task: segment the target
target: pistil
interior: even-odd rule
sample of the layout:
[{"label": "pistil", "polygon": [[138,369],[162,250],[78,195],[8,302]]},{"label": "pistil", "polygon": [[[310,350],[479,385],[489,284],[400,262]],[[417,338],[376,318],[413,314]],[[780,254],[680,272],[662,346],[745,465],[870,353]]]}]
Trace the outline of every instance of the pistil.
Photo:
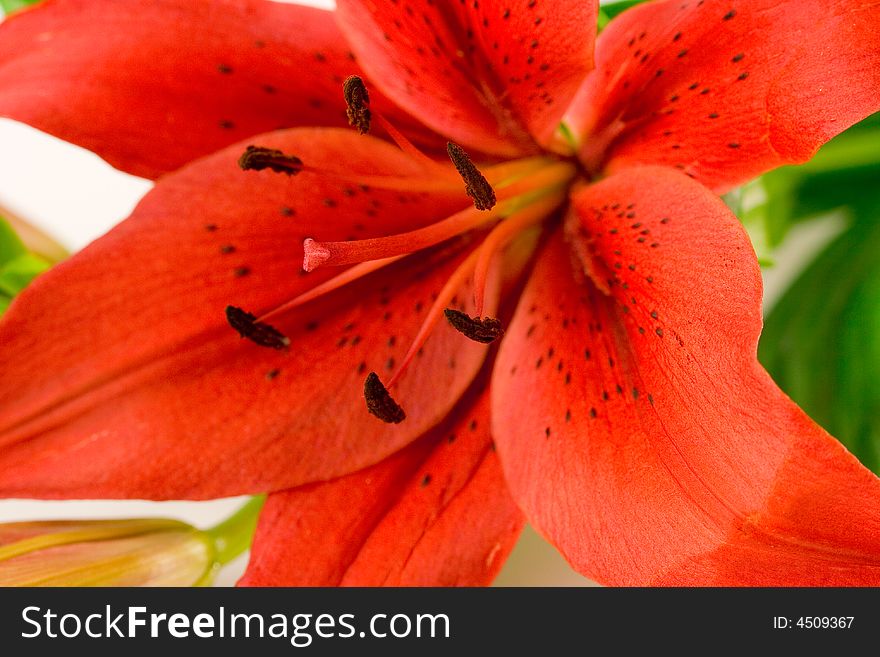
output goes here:
[{"label": "pistil", "polygon": [[337,266],[402,255],[433,246],[463,233],[486,225],[491,222],[508,217],[546,194],[563,186],[574,176],[575,169],[570,163],[557,162],[539,169],[536,173],[519,178],[501,192],[502,202],[486,212],[474,207],[470,207],[434,224],[410,232],[378,238],[348,241],[320,242],[308,237],[304,242],[304,255],[303,268],[307,271],[312,271],[320,266]]}]

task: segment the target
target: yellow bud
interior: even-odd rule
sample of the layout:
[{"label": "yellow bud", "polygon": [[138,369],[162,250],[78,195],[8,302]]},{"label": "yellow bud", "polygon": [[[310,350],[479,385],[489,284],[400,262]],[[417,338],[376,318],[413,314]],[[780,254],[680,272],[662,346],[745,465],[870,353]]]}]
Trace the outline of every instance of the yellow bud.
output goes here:
[{"label": "yellow bud", "polygon": [[133,520],[24,522],[0,524],[0,586],[194,586],[210,584],[216,569],[214,541],[208,534],[182,522],[165,519],[131,519]]}]

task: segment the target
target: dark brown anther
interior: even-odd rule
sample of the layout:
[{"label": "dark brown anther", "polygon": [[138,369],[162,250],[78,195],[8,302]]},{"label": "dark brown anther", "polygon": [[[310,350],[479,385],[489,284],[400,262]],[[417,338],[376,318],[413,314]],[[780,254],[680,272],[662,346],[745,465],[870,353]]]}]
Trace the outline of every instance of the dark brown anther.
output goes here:
[{"label": "dark brown anther", "polygon": [[450,324],[458,331],[470,339],[480,343],[487,344],[491,343],[503,336],[504,332],[501,322],[497,319],[489,317],[477,318],[473,318],[463,312],[453,309],[446,308],[444,311],[446,317]]},{"label": "dark brown anther", "polygon": [[350,125],[358,130],[360,134],[366,134],[370,131],[371,119],[371,112],[368,107],[370,102],[368,92],[361,78],[354,75],[347,78],[343,85],[343,91],[344,97],[347,107],[347,116]]},{"label": "dark brown anther", "polygon": [[496,195],[492,187],[483,175],[473,163],[463,149],[453,142],[448,142],[447,151],[450,158],[466,185],[466,192],[473,200],[476,208],[483,211],[492,209],[497,201]]},{"label": "dark brown anther", "polygon": [[256,316],[241,309],[233,306],[227,306],[225,311],[227,320],[231,327],[237,331],[241,337],[249,340],[260,346],[281,350],[289,346],[290,340],[279,331],[270,325],[257,321]]},{"label": "dark brown anther", "polygon": [[375,372],[371,372],[367,377],[364,384],[364,394],[368,410],[373,415],[384,422],[394,424],[398,424],[404,420],[406,416],[404,411],[393,399],[384,385]]},{"label": "dark brown anther", "polygon": [[298,174],[303,168],[303,161],[296,156],[288,155],[279,150],[250,145],[239,159],[238,164],[244,170],[260,171],[269,169],[277,173],[284,173],[290,176]]}]

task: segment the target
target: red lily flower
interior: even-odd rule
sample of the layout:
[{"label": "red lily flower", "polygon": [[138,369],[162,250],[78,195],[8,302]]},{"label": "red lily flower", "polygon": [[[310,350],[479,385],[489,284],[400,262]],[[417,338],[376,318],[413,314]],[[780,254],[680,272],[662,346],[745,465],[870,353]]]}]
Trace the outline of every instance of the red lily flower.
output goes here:
[{"label": "red lily flower", "polygon": [[[737,220],[715,195],[780,164],[806,160],[824,141],[880,107],[880,3],[861,0],[673,0],[642,5],[611,23],[593,47],[596,3],[583,0],[447,2],[339,0],[335,18],[329,13],[251,0],[54,1],[17,15],[0,28],[0,112],[91,148],[123,170],[162,177],[126,222],[41,278],[15,301],[0,325],[0,493],[11,496],[197,498],[272,491],[258,530],[246,584],[480,584],[492,580],[526,516],[583,574],[612,584],[880,584],[880,482],[783,395],[756,362],[762,285],[755,255]],[[360,86],[346,86],[353,123],[366,129],[367,112],[397,144],[342,128],[342,81],[351,73],[368,78],[369,107]],[[449,140],[454,166],[422,155],[413,140],[434,153],[434,131]],[[513,312],[496,356],[484,343],[501,336],[495,318]],[[222,313],[230,320],[249,341],[232,336]]]}]

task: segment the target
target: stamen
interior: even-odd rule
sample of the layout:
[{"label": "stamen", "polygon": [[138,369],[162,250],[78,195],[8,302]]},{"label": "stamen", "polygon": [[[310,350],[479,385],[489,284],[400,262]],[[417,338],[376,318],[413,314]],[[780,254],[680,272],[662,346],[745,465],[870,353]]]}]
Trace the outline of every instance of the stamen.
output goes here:
[{"label": "stamen", "polygon": [[377,114],[376,117],[384,129],[401,150],[423,166],[427,170],[434,174],[448,179],[457,181],[458,177],[449,169],[448,164],[439,162],[433,159],[424,153],[416,146],[402,133],[398,130],[387,120],[381,115]]},{"label": "stamen", "polygon": [[482,315],[484,303],[486,285],[494,256],[513,238],[531,226],[541,222],[564,202],[566,197],[564,187],[558,189],[519,211],[493,229],[477,250],[477,258],[474,274],[474,292],[475,310],[478,317]]},{"label": "stamen", "polygon": [[226,318],[231,327],[237,331],[241,337],[249,340],[260,346],[281,350],[289,346],[290,340],[274,327],[258,321],[256,316],[232,305],[226,307]]},{"label": "stamen", "polygon": [[497,319],[489,317],[482,318],[478,317],[474,318],[459,310],[447,308],[443,311],[449,323],[458,331],[470,339],[480,343],[487,344],[491,343],[503,336],[504,332],[501,322]]},{"label": "stamen", "polygon": [[[385,392],[395,386],[424,345],[440,318],[446,316],[455,328],[470,338],[486,344],[501,336],[503,332],[499,321],[492,318],[475,319],[450,307],[452,300],[474,273],[475,268],[483,249],[476,249],[470,253],[451,275],[428,311],[422,325],[397,369],[388,382],[387,387],[381,386]],[[559,190],[515,213],[506,221],[513,222],[520,227],[526,227],[546,216],[565,200],[565,193]],[[497,239],[495,244],[499,246],[505,243],[509,238]],[[499,226],[489,234],[487,239],[499,230]],[[507,236],[509,231],[504,231],[501,236]],[[485,280],[482,285],[486,286]]]},{"label": "stamen", "polygon": [[399,260],[405,256],[397,256],[390,258],[368,261],[352,266],[341,273],[308,290],[291,300],[257,318],[257,322],[264,322],[271,318],[289,311],[308,302],[325,295],[345,285],[395,262]]},{"label": "stamen", "polygon": [[240,157],[238,163],[243,170],[250,170],[261,171],[268,168],[275,172],[294,176],[303,170],[303,163],[301,159],[295,156],[287,155],[280,150],[250,145]]},{"label": "stamen", "polygon": [[404,420],[406,415],[402,408],[393,399],[375,372],[371,372],[367,377],[364,384],[364,394],[368,411],[381,420],[387,423],[398,424]]},{"label": "stamen", "polygon": [[445,309],[450,305],[452,298],[456,295],[472,273],[476,260],[477,252],[473,251],[468,256],[451,275],[428,311],[420,329],[402,360],[398,368],[389,381],[388,388],[393,387],[399,380],[418,352],[427,340],[436,324],[444,314]]},{"label": "stamen", "polygon": [[370,132],[371,112],[368,106],[370,102],[368,92],[361,78],[354,74],[346,79],[343,85],[343,93],[347,107],[346,111],[349,123],[351,126],[356,128],[362,135]]},{"label": "stamen", "polygon": [[459,182],[449,177],[438,177],[433,175],[429,177],[382,175],[357,173],[347,170],[339,170],[323,169],[306,164],[302,165],[302,171],[325,178],[374,188],[405,192],[449,192],[458,189]]},{"label": "stamen", "polygon": [[487,180],[470,159],[463,149],[453,142],[448,142],[447,147],[448,154],[458,172],[466,184],[466,191],[469,196],[474,199],[474,205],[479,210],[491,210],[495,205],[497,200],[495,192]]},{"label": "stamen", "polygon": [[[342,182],[382,189],[406,192],[449,192],[460,189],[460,178],[449,168],[424,156],[424,164],[431,163],[423,175],[406,175],[402,176],[353,172],[340,161],[340,169],[324,168],[304,163],[298,157],[285,155],[282,151],[251,146],[241,157],[239,163],[245,169],[261,170],[267,168],[292,175],[303,172]],[[487,178],[499,187],[508,187],[541,168],[548,168],[548,160],[544,158],[527,158],[495,165],[486,169]],[[270,164],[262,162],[264,151],[289,159],[272,160]],[[289,172],[285,167],[296,169]]]}]

